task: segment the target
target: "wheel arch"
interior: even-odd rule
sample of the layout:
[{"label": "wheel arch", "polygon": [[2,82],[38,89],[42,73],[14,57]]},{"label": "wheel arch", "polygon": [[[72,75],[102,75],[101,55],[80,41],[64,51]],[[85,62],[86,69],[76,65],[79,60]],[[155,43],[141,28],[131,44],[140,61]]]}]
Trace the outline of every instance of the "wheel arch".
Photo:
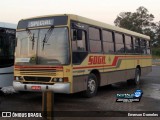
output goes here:
[{"label": "wheel arch", "polygon": [[97,77],[98,85],[99,86],[100,86],[101,78],[99,70],[95,69],[91,71],[90,74],[92,73],[93,74]]}]

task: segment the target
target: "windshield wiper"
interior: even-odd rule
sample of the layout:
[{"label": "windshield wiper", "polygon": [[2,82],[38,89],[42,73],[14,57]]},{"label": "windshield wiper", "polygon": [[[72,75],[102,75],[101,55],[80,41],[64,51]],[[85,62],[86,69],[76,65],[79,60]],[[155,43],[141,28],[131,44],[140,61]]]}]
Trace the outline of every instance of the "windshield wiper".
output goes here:
[{"label": "windshield wiper", "polygon": [[35,38],[33,33],[33,36],[31,32],[27,27],[26,30],[29,36],[30,41],[32,41],[32,51],[34,49],[34,45],[35,39],[33,38]]},{"label": "windshield wiper", "polygon": [[44,38],[42,42],[43,42],[42,46],[42,50],[44,50],[44,46],[46,42],[47,43],[49,39],[54,28],[53,24],[48,30],[47,33],[46,33]]}]

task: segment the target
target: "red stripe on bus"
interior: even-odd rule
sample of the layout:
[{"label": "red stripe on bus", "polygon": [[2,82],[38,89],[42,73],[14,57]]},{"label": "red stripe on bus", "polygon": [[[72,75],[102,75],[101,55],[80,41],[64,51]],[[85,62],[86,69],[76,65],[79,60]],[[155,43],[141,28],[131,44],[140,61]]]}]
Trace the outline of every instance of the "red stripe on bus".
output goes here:
[{"label": "red stripe on bus", "polygon": [[40,68],[43,69],[47,69],[45,68],[50,69],[63,69],[63,66],[58,66],[54,67],[48,66],[13,66],[16,68],[21,68],[19,69],[24,68],[25,69],[29,68],[40,69]]},{"label": "red stripe on bus", "polygon": [[112,64],[108,65],[94,66],[87,66],[77,67],[73,67],[73,69],[78,69],[91,68],[103,67],[112,66],[112,67],[116,66],[117,62],[118,62],[119,58],[126,58],[124,59],[129,58],[152,58],[149,56],[115,56],[113,61]]}]

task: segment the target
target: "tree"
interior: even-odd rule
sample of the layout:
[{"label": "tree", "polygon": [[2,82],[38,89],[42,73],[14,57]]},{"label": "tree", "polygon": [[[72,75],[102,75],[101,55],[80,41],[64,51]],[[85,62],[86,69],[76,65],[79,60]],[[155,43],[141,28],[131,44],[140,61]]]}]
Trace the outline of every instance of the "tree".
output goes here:
[{"label": "tree", "polygon": [[131,30],[137,32],[148,35],[150,36],[152,40],[155,40],[155,29],[156,25],[153,21],[154,19],[154,15],[149,13],[149,11],[144,7],[143,6],[139,7],[136,11],[137,12],[121,12],[117,17],[114,22],[115,25],[123,28]]},{"label": "tree", "polygon": [[116,26],[117,26],[131,30],[138,32],[144,33],[143,32],[143,31],[145,28],[154,26],[156,24],[152,21],[154,20],[154,16],[153,14],[149,14],[148,10],[145,8],[141,6],[142,7],[140,7],[136,10],[137,11],[132,13],[130,12],[122,12],[119,14],[114,22]]},{"label": "tree", "polygon": [[160,47],[160,21],[156,23],[156,25],[155,32],[156,30],[155,35],[155,42],[154,46],[159,47]]}]

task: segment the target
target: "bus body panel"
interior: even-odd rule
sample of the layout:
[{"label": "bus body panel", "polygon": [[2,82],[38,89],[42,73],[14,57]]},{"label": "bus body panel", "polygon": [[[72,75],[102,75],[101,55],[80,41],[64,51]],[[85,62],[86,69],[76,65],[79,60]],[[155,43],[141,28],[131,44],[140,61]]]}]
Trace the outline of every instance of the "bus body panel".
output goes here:
[{"label": "bus body panel", "polygon": [[[135,70],[137,66],[140,66],[141,68],[141,74],[142,76],[147,74],[150,72],[151,72],[152,65],[151,60],[152,62],[151,56],[147,55],[148,56],[136,55],[137,56],[133,55],[105,55],[93,54],[89,54],[83,62],[79,65],[73,65],[73,93],[81,91],[86,90],[87,86],[87,78],[91,71],[96,70],[98,70],[100,74],[100,86],[102,86],[114,83],[125,81],[131,79],[133,79],[135,76]],[[107,64],[98,65],[100,64],[88,65],[90,56],[92,57],[97,56],[105,56],[105,63]],[[141,64],[142,62],[143,64],[143,65]]]},{"label": "bus body panel", "polygon": [[1,87],[12,86],[13,84],[13,78],[14,80],[13,71],[13,66],[9,67],[3,68],[0,68],[0,89]]},{"label": "bus body panel", "polygon": [[[89,49],[88,49],[87,54],[81,62],[81,63],[77,64],[73,64],[73,59],[72,61],[73,55],[72,51],[73,47],[71,41],[72,43],[71,31],[73,24],[73,23],[77,23],[77,27],[81,27],[81,29],[83,28],[86,33],[87,44],[87,48],[89,45],[89,30],[88,32],[89,26],[99,28],[101,32],[103,29],[112,31],[113,33],[118,32],[129,35],[146,39],[148,42],[150,38],[150,37],[131,31],[120,28],[99,22],[86,18],[74,15],[54,15],[57,16],[68,16],[68,22],[66,26],[67,26],[69,31],[68,30],[69,35],[68,35],[70,51],[70,64],[68,65],[63,65],[61,66],[62,68],[60,72],[56,69],[60,66],[53,65],[43,65],[40,68],[39,65],[33,65],[32,67],[37,67],[36,72],[31,69],[31,65],[15,65],[14,72],[15,77],[17,77],[22,76],[23,80],[16,80],[14,81],[14,85],[15,89],[19,90],[34,91],[43,91],[48,89],[46,88],[51,88],[47,90],[53,90],[54,92],[61,93],[74,93],[86,90],[87,88],[87,82],[89,74],[95,71],[99,73],[98,78],[99,82],[99,86],[103,86],[105,85],[123,81],[134,78],[135,76],[135,71],[137,67],[140,67],[141,71],[141,75],[145,75],[151,71],[151,64],[152,66],[151,59],[151,55],[134,54],[130,54],[122,53],[124,54],[110,53],[103,53],[105,52],[97,53],[91,53]],[[48,73],[49,69],[46,70],[48,71],[43,71],[42,67],[53,67],[56,72],[52,72],[50,71],[51,74]],[[61,82],[63,83],[53,81],[54,79],[55,78],[62,78],[67,79],[67,82]],[[43,89],[39,90],[36,90],[30,89],[35,86],[39,86]],[[41,81],[40,81],[43,76],[45,80],[48,76],[51,80],[47,82],[43,80]],[[44,18],[55,17],[53,16],[41,16],[43,17],[38,17],[38,19]],[[43,26],[45,27],[30,28],[33,29],[38,29],[46,27],[50,28],[48,27],[50,26]],[[61,90],[57,90],[56,85],[57,83],[58,85]],[[64,27],[59,25],[54,27]],[[16,29],[18,30],[16,31],[21,31],[21,29]],[[29,69],[24,68],[26,67],[30,67]],[[28,19],[31,20],[33,19]],[[66,88],[68,89],[63,89]]]},{"label": "bus body panel", "polygon": [[0,22],[0,44],[1,42],[0,49],[0,57],[1,55],[0,60],[0,88],[10,86],[14,85],[13,84],[14,77],[13,72],[14,56],[15,40],[15,35],[16,27],[17,25],[15,24],[3,22]]}]

